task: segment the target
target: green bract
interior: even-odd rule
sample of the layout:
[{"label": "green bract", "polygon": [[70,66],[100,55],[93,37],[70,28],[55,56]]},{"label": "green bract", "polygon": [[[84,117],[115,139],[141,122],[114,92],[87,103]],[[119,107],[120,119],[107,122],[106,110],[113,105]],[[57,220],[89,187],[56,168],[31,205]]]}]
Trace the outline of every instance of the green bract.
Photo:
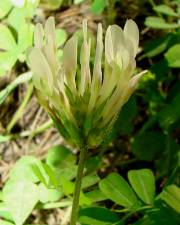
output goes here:
[{"label": "green bract", "polygon": [[42,105],[52,118],[60,132],[68,141],[79,146],[85,143],[89,149],[95,147],[101,144],[108,134],[112,127],[119,113],[121,108],[129,98],[135,89],[142,73],[135,76],[132,76],[136,64],[135,57],[138,49],[139,37],[139,33],[137,25],[131,20],[127,20],[123,31],[118,25],[112,25],[108,27],[105,36],[105,51],[103,48],[103,33],[101,24],[98,25],[97,42],[95,55],[92,72],[90,66],[91,39],[87,36],[87,22],[83,20],[83,41],[80,53],[80,57],[78,60],[77,37],[74,36],[66,42],[63,51],[63,61],[59,62],[57,56],[57,48],[55,44],[55,26],[54,19],[51,17],[46,21],[44,29],[40,23],[36,25],[34,37],[34,47],[28,50],[28,62],[30,67],[33,72],[33,82],[36,89],[38,99]]}]

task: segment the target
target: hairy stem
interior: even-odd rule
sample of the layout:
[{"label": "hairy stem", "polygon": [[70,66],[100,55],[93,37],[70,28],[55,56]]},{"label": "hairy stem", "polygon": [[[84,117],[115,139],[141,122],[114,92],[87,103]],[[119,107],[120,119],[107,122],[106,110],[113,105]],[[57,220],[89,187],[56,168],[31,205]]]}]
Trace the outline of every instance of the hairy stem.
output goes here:
[{"label": "hairy stem", "polygon": [[71,217],[71,221],[70,225],[76,225],[77,217],[78,217],[79,203],[80,193],[81,189],[81,185],[83,174],[83,172],[85,164],[86,154],[87,149],[84,145],[80,150],[80,155],[77,174],[76,180],[74,193],[73,200],[72,210]]}]

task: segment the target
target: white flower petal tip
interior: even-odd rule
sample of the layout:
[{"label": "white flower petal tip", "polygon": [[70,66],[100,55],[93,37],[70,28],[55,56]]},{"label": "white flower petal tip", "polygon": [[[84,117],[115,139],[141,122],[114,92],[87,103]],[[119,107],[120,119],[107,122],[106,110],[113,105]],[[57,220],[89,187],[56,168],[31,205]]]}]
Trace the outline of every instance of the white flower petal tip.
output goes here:
[{"label": "white flower petal tip", "polygon": [[139,31],[138,27],[134,21],[130,19],[131,20],[127,20],[125,25],[124,28],[124,32],[127,38],[132,42],[134,49],[134,56],[136,56],[138,50],[139,40]]},{"label": "white flower petal tip", "polygon": [[141,77],[145,75],[148,71],[149,70],[145,70],[143,71],[131,78],[131,80],[130,85],[135,86],[137,84]]},{"label": "white flower petal tip", "polygon": [[44,32],[42,25],[43,24],[38,23],[35,27],[34,36],[34,41],[35,47],[40,48],[44,47],[43,46]]},{"label": "white flower petal tip", "polygon": [[71,143],[79,146],[85,141],[89,148],[94,148],[101,144],[111,129],[122,107],[134,91],[140,79],[147,71],[143,71],[136,76],[132,76],[135,68],[135,57],[137,53],[139,38],[139,29],[133,20],[127,20],[124,29],[116,25],[109,26],[105,34],[105,40],[103,43],[103,32],[102,25],[98,23],[96,46],[95,54],[91,49],[91,40],[88,35],[88,31],[87,20],[83,20],[82,26],[83,40],[81,44],[81,51],[78,53],[78,41],[75,35],[64,44],[62,60],[58,61],[57,48],[55,44],[55,22],[53,17],[49,17],[44,26],[40,24],[36,25],[34,36],[34,47],[29,49],[27,53],[28,64],[33,72],[33,82],[36,89],[37,95],[40,102],[55,122],[61,134]]}]

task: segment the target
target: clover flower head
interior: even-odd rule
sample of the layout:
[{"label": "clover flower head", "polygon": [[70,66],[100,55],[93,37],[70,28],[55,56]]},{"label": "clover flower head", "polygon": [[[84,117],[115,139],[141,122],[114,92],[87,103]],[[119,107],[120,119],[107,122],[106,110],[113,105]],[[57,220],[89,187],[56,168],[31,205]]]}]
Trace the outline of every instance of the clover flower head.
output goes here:
[{"label": "clover flower head", "polygon": [[138,28],[135,22],[128,19],[123,30],[117,25],[109,26],[105,34],[105,39],[103,42],[103,32],[101,23],[98,26],[96,48],[94,60],[90,65],[91,47],[91,40],[88,36],[87,27],[87,20],[83,21],[83,40],[79,55],[78,48],[78,41],[75,35],[67,41],[63,49],[63,56],[61,61],[58,60],[57,53],[57,49],[55,41],[55,23],[52,16],[46,22],[44,28],[41,24],[37,24],[35,28],[34,39],[34,46],[28,52],[28,63],[33,73],[33,81],[39,101],[52,118],[60,132],[67,140],[78,146],[85,142],[88,148],[98,147],[107,136],[113,125],[122,107],[127,101],[135,89],[142,74],[132,76],[136,65],[135,58],[137,53],[139,41],[139,33]]}]

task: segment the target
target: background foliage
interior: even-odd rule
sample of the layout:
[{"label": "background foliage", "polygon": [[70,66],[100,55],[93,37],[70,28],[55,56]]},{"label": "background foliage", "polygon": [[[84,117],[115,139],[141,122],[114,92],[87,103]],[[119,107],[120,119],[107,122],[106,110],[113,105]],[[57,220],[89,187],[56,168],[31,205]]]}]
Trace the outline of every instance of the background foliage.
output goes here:
[{"label": "background foliage", "polygon": [[32,74],[28,70],[26,63],[26,49],[32,45],[34,24],[38,22],[43,22],[50,15],[55,16],[57,26],[56,37],[59,48],[58,55],[61,61],[62,52],[61,48],[69,35],[76,31],[80,39],[81,35],[79,30],[83,18],[87,18],[93,39],[99,21],[106,27],[113,22],[122,26],[127,18],[131,18],[135,20],[141,32],[139,53],[137,57],[137,72],[148,68],[148,72],[143,78],[137,91],[125,105],[118,118],[111,134],[101,149],[94,149],[89,153],[89,157],[86,163],[86,174],[83,180],[80,204],[79,222],[83,225],[123,225],[127,224],[140,225],[178,225],[180,210],[180,190],[179,185],[180,147],[179,143],[180,129],[180,76],[179,72],[180,62],[180,0],[172,1],[166,0],[158,1],[126,0],[95,0],[91,1],[81,0],[24,0],[20,1],[10,0],[2,0],[0,4],[0,152],[1,156],[0,167],[1,174],[0,187],[0,225],[47,224],[68,224],[77,167],[76,165],[78,154],[75,149],[70,149],[59,136],[53,127],[52,122],[42,110],[35,99],[31,80]]}]

